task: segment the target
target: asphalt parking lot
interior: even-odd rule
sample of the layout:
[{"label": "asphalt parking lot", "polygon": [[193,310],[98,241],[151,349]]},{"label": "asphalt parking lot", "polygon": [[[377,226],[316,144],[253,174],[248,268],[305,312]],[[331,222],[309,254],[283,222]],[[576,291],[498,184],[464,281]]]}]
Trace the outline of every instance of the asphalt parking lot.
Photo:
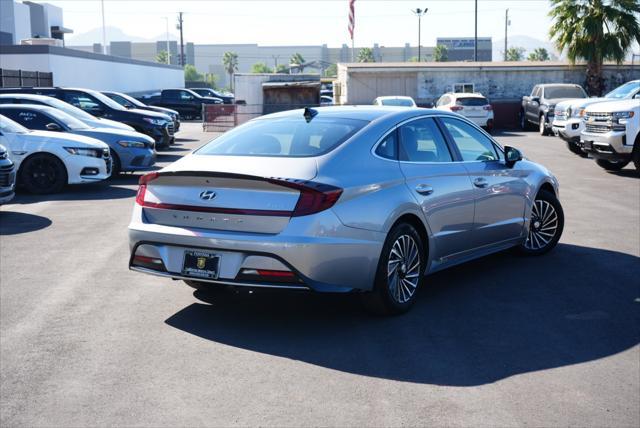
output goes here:
[{"label": "asphalt parking lot", "polygon": [[[367,315],[351,296],[268,293],[195,293],[182,283],[128,271],[127,226],[135,196],[137,176],[126,176],[106,183],[68,188],[63,194],[44,197],[21,194],[0,209],[0,426],[247,426],[399,426],[640,426],[640,183],[631,166],[618,173],[607,173],[590,160],[574,156],[557,137],[540,137],[535,133],[503,132],[497,141],[520,148],[526,156],[547,166],[559,178],[567,225],[559,245],[551,254],[538,258],[525,258],[504,252],[431,276],[411,313],[397,318],[378,318]],[[176,146],[159,158],[162,163],[172,162],[209,138],[194,124],[184,124]]]}]

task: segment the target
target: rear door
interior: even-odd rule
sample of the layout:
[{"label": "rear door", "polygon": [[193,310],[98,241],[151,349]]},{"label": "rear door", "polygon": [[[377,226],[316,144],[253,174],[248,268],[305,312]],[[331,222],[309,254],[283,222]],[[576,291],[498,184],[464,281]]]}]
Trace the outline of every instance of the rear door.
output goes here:
[{"label": "rear door", "polygon": [[410,191],[420,205],[433,238],[434,246],[429,250],[436,261],[468,249],[469,241],[473,225],[474,205],[474,194],[467,171],[461,163],[454,161],[454,157],[434,119],[429,117],[416,119],[401,125],[399,129],[400,147],[400,165]]},{"label": "rear door", "polygon": [[522,234],[524,223],[525,200],[528,187],[523,175],[523,171],[506,166],[503,154],[488,136],[472,125],[462,120],[443,116],[441,120],[450,139],[454,144],[462,161],[461,163],[467,171],[474,187],[475,202],[474,228],[471,241],[474,247],[480,247],[494,244],[518,238]]}]

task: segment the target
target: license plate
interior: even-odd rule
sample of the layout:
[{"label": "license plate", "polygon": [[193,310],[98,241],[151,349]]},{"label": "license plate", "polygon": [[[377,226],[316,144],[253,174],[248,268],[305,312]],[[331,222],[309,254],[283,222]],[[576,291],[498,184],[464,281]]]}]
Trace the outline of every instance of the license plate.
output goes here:
[{"label": "license plate", "polygon": [[591,150],[593,147],[593,142],[591,141],[584,141],[583,144],[583,148],[586,149]]},{"label": "license plate", "polygon": [[219,261],[220,257],[217,255],[206,251],[190,250],[186,250],[184,254],[182,274],[188,276],[209,279],[217,279],[219,268]]}]

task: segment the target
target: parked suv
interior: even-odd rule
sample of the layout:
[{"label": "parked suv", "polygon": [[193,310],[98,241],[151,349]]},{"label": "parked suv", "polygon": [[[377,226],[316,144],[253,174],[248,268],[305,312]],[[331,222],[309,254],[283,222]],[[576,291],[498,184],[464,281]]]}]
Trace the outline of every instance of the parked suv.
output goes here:
[{"label": "parked suv", "polygon": [[198,119],[202,117],[202,106],[205,104],[223,104],[222,100],[218,98],[203,97],[191,90],[182,88],[183,89],[168,89],[162,90],[160,94],[142,98],[141,101],[150,105],[168,108],[178,111],[183,118]]},{"label": "parked suv", "polygon": [[210,88],[188,88],[200,95],[204,97],[208,97],[221,99],[224,104],[234,104],[234,95],[230,94],[223,93]]},{"label": "parked suv", "polygon": [[587,98],[587,94],[581,86],[574,84],[540,84],[534,86],[530,96],[523,97],[520,115],[520,122],[522,130],[527,130],[531,124],[537,125],[540,135],[548,135],[550,131],[554,116],[555,107],[557,103],[570,99]]},{"label": "parked suv", "polygon": [[133,97],[123,93],[110,91],[102,91],[103,94],[115,101],[127,109],[136,109],[152,111],[170,116],[173,121],[175,132],[178,132],[180,127],[180,116],[178,112],[174,110],[162,107],[147,105]]},{"label": "parked suv", "polygon": [[640,80],[636,80],[625,83],[600,98],[575,99],[562,102],[556,105],[552,128],[554,133],[567,142],[569,150],[582,156],[587,156],[580,146],[580,138],[581,134],[584,129],[584,115],[586,107],[593,104],[609,101],[613,101],[625,99],[633,99],[640,91]]},{"label": "parked suv", "polygon": [[170,147],[174,140],[174,127],[173,122],[169,116],[155,112],[136,109],[127,109],[103,94],[97,91],[86,89],[62,88],[47,88],[38,87],[34,88],[0,88],[0,93],[31,93],[55,97],[73,105],[95,116],[123,122],[136,130],[153,138],[158,149]]},{"label": "parked suv", "polygon": [[625,167],[630,161],[634,162],[636,170],[640,173],[640,95],[636,95],[634,99],[594,104],[586,108],[585,117],[585,129],[581,135],[581,143],[583,150],[592,156],[600,167],[610,171],[616,171]]},{"label": "parked suv", "polygon": [[[15,183],[16,179],[15,166],[8,154],[8,150],[4,146],[0,145],[0,205],[4,204],[12,200],[15,195]],[[1,130],[0,135],[2,135]]]},{"label": "parked suv", "polygon": [[436,104],[435,108],[440,110],[451,111],[460,114],[486,130],[491,131],[494,126],[494,115],[492,107],[488,100],[482,95],[478,93],[446,93],[440,97]]}]

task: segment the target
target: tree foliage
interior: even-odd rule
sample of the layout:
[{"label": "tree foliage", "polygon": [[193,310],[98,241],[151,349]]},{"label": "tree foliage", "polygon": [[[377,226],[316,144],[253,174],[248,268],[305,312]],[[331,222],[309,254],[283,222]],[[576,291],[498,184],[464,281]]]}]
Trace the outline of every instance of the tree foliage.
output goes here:
[{"label": "tree foliage", "polygon": [[448,60],[448,50],[446,46],[444,45],[437,45],[434,49],[434,60],[437,62],[444,62]]},{"label": "tree foliage", "polygon": [[288,74],[289,72],[289,68],[288,66],[283,64],[279,64],[276,68],[275,72],[281,74]]},{"label": "tree foliage", "polygon": [[559,51],[565,51],[569,60],[574,63],[579,59],[586,60],[587,66],[586,87],[591,95],[601,95],[604,89],[604,80],[602,76],[602,63],[608,60],[621,63],[631,48],[634,42],[640,43],[640,25],[637,18],[640,13],[640,1],[633,0],[551,0],[552,8],[549,14],[554,21],[550,29],[550,35]]},{"label": "tree foliage", "polygon": [[295,64],[299,66],[299,69],[301,73],[304,71],[304,65],[306,61],[300,53],[295,53],[291,56],[290,60],[290,64]]},{"label": "tree foliage", "polygon": [[184,75],[185,81],[204,81],[204,75],[198,72],[194,65],[188,64],[184,66]]},{"label": "tree foliage", "polygon": [[507,49],[506,56],[506,61],[521,61],[524,59],[524,55],[525,49],[521,47],[512,47]]},{"label": "tree foliage", "polygon": [[163,51],[158,52],[155,59],[156,59],[156,62],[166,64],[168,63],[168,52],[165,50],[161,50]]},{"label": "tree foliage", "polygon": [[267,64],[263,62],[260,62],[253,64],[251,71],[253,73],[273,73],[273,69],[272,69],[266,65]]},{"label": "tree foliage", "polygon": [[238,57],[237,53],[228,51],[223,54],[222,63],[225,70],[229,75],[230,79],[230,85],[232,88],[233,74],[238,70]]},{"label": "tree foliage", "polygon": [[335,64],[330,64],[324,71],[324,76],[327,77],[336,77],[337,75],[337,65]]},{"label": "tree foliage", "polygon": [[550,58],[548,51],[544,48],[542,47],[538,47],[540,48],[536,48],[533,52],[530,52],[527,58],[528,61],[548,61]]},{"label": "tree foliage", "polygon": [[363,48],[359,50],[356,60],[359,62],[364,63],[375,62],[374,54],[372,49],[367,47],[368,48]]}]

